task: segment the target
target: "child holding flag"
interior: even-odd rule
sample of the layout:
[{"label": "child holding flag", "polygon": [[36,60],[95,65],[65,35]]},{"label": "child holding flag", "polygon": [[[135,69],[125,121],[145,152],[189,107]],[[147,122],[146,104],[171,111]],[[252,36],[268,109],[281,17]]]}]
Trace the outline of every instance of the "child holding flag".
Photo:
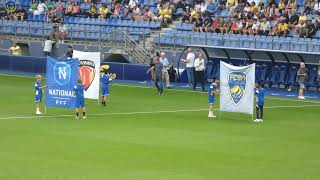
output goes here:
[{"label": "child holding flag", "polygon": [[263,109],[264,103],[265,91],[263,87],[264,87],[264,84],[260,83],[262,84],[258,84],[255,89],[255,93],[257,97],[256,106],[256,120],[255,118],[254,122],[261,122],[263,121],[262,117],[263,119]]},{"label": "child holding flag", "polygon": [[43,89],[47,86],[42,86],[42,76],[40,75],[36,75],[35,90],[35,95],[36,111],[36,115],[40,115],[42,114],[40,110],[41,103],[42,101],[42,97],[43,93],[42,89]]},{"label": "child holding flag", "polygon": [[108,65],[104,65],[102,66],[101,67],[101,86],[102,90],[101,93],[102,91],[101,97],[102,95],[102,105],[105,106],[106,106],[107,102],[107,98],[109,94],[109,86],[111,83],[112,79],[108,74],[108,70],[109,66]]},{"label": "child holding flag", "polygon": [[213,114],[213,112],[215,97],[214,98],[215,94],[220,93],[220,90],[218,89],[219,83],[219,81],[215,81],[217,82],[212,83],[209,88],[208,95],[209,108],[209,112],[208,116],[209,118],[213,118],[217,117]]},{"label": "child holding flag", "polygon": [[76,86],[75,84],[74,90],[76,95],[77,100],[76,103],[76,119],[79,119],[79,108],[82,108],[83,115],[83,119],[86,119],[85,105],[84,94],[84,87],[81,79],[80,78],[77,82]]}]

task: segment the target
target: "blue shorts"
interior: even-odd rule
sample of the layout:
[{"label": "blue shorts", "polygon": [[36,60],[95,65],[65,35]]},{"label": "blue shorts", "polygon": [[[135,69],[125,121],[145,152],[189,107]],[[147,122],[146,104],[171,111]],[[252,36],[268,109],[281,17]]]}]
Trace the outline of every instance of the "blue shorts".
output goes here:
[{"label": "blue shorts", "polygon": [[208,98],[208,101],[209,105],[213,105],[214,103],[214,98]]},{"label": "blue shorts", "polygon": [[35,96],[35,101],[36,103],[41,102],[42,102],[42,95],[37,95],[39,96]]},{"label": "blue shorts", "polygon": [[299,82],[299,85],[301,89],[305,89],[305,83]]},{"label": "blue shorts", "polygon": [[77,101],[76,104],[76,108],[85,107],[85,102],[83,101]]},{"label": "blue shorts", "polygon": [[108,88],[104,89],[103,87],[102,91],[102,94],[100,95],[104,96],[109,95],[109,89]]}]

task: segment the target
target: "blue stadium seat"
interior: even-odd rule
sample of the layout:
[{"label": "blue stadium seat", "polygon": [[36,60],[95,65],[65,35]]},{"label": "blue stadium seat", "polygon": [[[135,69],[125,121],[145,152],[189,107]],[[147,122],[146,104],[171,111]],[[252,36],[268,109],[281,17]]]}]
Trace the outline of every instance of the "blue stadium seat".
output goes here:
[{"label": "blue stadium seat", "polygon": [[285,84],[286,82],[286,75],[287,71],[286,66],[281,66],[280,69],[278,81],[279,86],[281,84]]},{"label": "blue stadium seat", "polygon": [[267,80],[267,72],[268,68],[266,64],[263,64],[261,68],[261,70],[260,81],[258,82],[266,82]]},{"label": "blue stadium seat", "polygon": [[318,71],[316,67],[313,67],[312,69],[308,71],[308,80],[306,84],[307,85],[307,89],[310,87],[316,87],[316,82],[317,84],[316,79],[317,81],[317,75]]},{"label": "blue stadium seat", "polygon": [[292,67],[289,69],[288,78],[287,84],[290,85],[294,86],[297,85],[296,81],[297,69],[296,67]]},{"label": "blue stadium seat", "polygon": [[271,69],[271,72],[270,77],[268,82],[272,84],[278,83],[279,73],[280,71],[279,66],[275,65],[277,66],[273,66]]}]

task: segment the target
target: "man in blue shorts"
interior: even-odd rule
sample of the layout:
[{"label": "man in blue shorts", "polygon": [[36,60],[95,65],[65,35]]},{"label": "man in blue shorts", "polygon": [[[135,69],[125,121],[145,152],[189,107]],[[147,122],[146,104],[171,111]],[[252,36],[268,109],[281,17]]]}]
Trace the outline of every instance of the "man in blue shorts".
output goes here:
[{"label": "man in blue shorts", "polygon": [[213,114],[214,104],[215,98],[215,94],[220,93],[220,90],[218,89],[219,83],[219,81],[215,81],[217,82],[212,83],[209,88],[208,93],[208,98],[209,108],[209,112],[208,116],[209,118],[213,118],[217,117]]},{"label": "man in blue shorts", "polygon": [[42,86],[42,76],[40,75],[36,75],[35,90],[35,97],[36,109],[36,113],[37,115],[41,115],[42,114],[40,110],[40,108],[42,100],[43,91],[41,90],[45,88],[45,86]]},{"label": "man in blue shorts", "polygon": [[76,96],[76,119],[79,119],[79,108],[82,108],[83,115],[83,119],[86,119],[85,105],[84,94],[84,88],[81,80],[80,78],[77,82],[77,84],[74,88],[74,89]]}]

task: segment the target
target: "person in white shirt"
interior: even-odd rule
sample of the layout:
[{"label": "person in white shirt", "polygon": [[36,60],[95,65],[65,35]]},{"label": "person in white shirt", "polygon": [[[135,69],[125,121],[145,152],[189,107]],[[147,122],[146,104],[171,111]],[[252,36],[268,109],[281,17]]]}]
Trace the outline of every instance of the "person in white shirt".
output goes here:
[{"label": "person in white shirt", "polygon": [[202,54],[201,53],[198,55],[198,59],[197,57],[194,62],[195,72],[195,77],[196,77],[193,85],[193,89],[196,90],[197,83],[199,82],[201,83],[202,91],[205,91],[205,80],[204,75],[205,65],[205,61]]},{"label": "person in white shirt", "polygon": [[170,79],[169,77],[168,70],[171,65],[170,65],[168,60],[165,56],[165,52],[161,52],[160,57],[160,61],[163,65],[164,69],[163,67],[163,74],[166,81],[166,86],[169,90],[170,86]]},{"label": "person in white shirt", "polygon": [[189,84],[187,85],[190,86],[194,84],[194,66],[195,54],[193,53],[191,48],[189,48],[188,51],[187,58],[184,60],[185,59],[181,59],[182,62],[186,63],[186,67],[188,80]]},{"label": "person in white shirt", "polygon": [[50,56],[52,49],[52,48],[54,41],[51,40],[50,37],[47,37],[47,39],[44,44],[44,48],[43,51],[45,56]]},{"label": "person in white shirt", "polygon": [[45,14],[46,9],[47,11],[47,6],[45,5],[44,0],[40,0],[42,1],[38,4],[37,8],[38,9],[34,11],[33,14],[36,15]]},{"label": "person in white shirt", "polygon": [[319,15],[320,13],[320,4],[319,0],[315,0],[315,2],[312,13],[315,14]]}]

